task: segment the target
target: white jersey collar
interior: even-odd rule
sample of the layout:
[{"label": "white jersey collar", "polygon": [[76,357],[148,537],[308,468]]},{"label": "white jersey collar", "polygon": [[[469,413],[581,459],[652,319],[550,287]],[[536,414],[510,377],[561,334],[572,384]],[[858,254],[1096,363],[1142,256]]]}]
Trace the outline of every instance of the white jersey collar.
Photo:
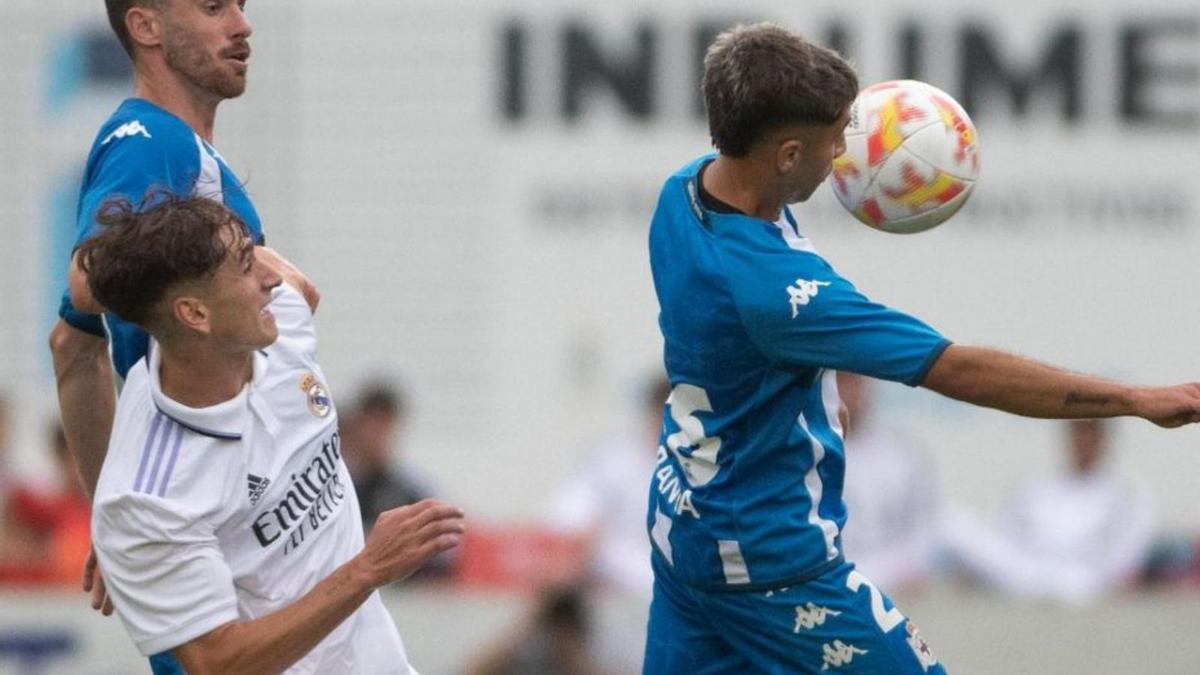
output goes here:
[{"label": "white jersey collar", "polygon": [[150,389],[153,401],[160,412],[191,431],[215,438],[227,440],[240,440],[246,425],[246,417],[250,412],[248,404],[253,395],[254,383],[262,381],[267,369],[267,355],[261,351],[256,351],[253,356],[253,371],[251,380],[232,398],[216,405],[203,408],[188,407],[170,398],[162,391],[160,379],[161,352],[158,344],[151,338],[147,356]]}]

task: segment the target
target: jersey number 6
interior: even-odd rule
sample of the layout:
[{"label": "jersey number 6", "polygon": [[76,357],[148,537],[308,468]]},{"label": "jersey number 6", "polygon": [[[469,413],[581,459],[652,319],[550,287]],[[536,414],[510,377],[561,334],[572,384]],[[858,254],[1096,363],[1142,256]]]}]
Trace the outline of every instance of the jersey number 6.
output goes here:
[{"label": "jersey number 6", "polygon": [[707,485],[720,471],[716,460],[722,444],[720,437],[707,437],[702,424],[693,412],[713,412],[707,393],[703,388],[688,384],[679,384],[673,388],[667,401],[671,418],[681,429],[666,439],[667,446],[683,468],[688,482],[693,487]]}]

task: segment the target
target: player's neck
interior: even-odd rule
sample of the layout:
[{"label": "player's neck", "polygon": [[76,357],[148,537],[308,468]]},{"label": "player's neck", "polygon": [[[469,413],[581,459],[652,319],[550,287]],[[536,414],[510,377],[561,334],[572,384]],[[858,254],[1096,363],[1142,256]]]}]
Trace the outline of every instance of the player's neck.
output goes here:
[{"label": "player's neck", "polygon": [[135,68],[135,96],[155,104],[180,118],[200,136],[212,144],[216,110],[220,99],[199,90],[187,83],[176,73],[160,63],[140,63]]},{"label": "player's neck", "polygon": [[238,354],[220,353],[208,347],[194,344],[185,349],[162,346],[159,380],[163,394],[178,403],[191,408],[205,408],[225,402],[237,396],[253,375],[253,351]]},{"label": "player's neck", "polygon": [[773,177],[764,173],[759,162],[753,158],[734,158],[719,154],[716,159],[707,167],[702,178],[704,189],[714,197],[736,208],[746,214],[773,222],[778,219],[785,202],[784,197],[772,190]]}]

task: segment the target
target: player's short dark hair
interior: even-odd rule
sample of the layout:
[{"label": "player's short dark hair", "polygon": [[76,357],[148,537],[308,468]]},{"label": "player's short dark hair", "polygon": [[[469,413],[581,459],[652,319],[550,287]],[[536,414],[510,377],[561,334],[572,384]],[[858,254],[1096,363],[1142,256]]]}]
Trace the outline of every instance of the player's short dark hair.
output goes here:
[{"label": "player's short dark hair", "polygon": [[97,216],[101,231],[83,243],[78,250],[80,268],[87,275],[89,287],[95,299],[108,310],[120,317],[149,330],[147,323],[153,323],[156,307],[169,289],[178,283],[211,278],[230,252],[228,244],[220,235],[225,231],[248,233],[246,226],[237,215],[218,202],[200,197],[181,197],[163,191],[151,190],[137,207],[125,198],[110,199],[102,205]]},{"label": "player's short dark hair", "polygon": [[105,0],[106,9],[110,25],[124,49],[131,58],[133,57],[133,47],[131,38],[128,31],[125,18],[130,8],[137,6],[144,7],[161,8],[165,0]]},{"label": "player's short dark hair", "polygon": [[704,60],[703,90],[712,141],[720,153],[733,157],[744,157],[754,144],[770,131],[792,124],[834,124],[855,98],[858,90],[858,79],[852,67],[834,51],[818,46],[774,24],[738,25],[719,35],[709,47]]}]

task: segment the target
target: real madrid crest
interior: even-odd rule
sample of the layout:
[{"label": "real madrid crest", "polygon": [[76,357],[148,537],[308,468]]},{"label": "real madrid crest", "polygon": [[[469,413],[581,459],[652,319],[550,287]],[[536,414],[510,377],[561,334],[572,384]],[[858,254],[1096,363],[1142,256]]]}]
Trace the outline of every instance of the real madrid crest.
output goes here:
[{"label": "real madrid crest", "polygon": [[325,418],[332,409],[332,401],[326,388],[316,377],[313,373],[307,373],[300,379],[299,388],[306,395],[308,409],[315,416]]}]

